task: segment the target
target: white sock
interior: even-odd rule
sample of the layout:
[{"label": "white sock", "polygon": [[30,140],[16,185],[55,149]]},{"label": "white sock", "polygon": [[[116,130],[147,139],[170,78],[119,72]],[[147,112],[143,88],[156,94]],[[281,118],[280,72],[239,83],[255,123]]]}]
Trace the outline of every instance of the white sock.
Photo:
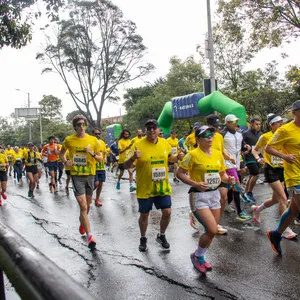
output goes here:
[{"label": "white sock", "polygon": [[204,256],[208,248],[201,248],[198,244],[198,247],[196,251],[195,250],[195,254],[197,257]]},{"label": "white sock", "polygon": [[260,212],[266,208],[264,205],[264,203],[262,203],[259,207],[258,205],[257,211]]}]

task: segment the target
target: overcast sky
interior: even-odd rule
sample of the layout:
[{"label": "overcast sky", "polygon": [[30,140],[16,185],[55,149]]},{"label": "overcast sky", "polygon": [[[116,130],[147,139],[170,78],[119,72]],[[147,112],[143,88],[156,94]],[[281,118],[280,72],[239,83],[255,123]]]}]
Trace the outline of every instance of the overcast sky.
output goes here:
[{"label": "overcast sky", "polygon": [[[150,1],[136,0],[114,0],[113,2],[121,8],[125,17],[136,23],[138,33],[143,37],[145,46],[149,49],[145,60],[155,65],[156,69],[154,73],[143,80],[147,82],[153,82],[156,78],[167,75],[169,68],[169,58],[175,55],[182,59],[186,58],[190,55],[195,55],[197,59],[196,44],[204,44],[205,36],[207,29],[207,13],[205,0],[154,0]],[[31,107],[37,107],[43,95],[53,95],[63,100],[63,112],[64,116],[76,108],[70,97],[66,94],[67,89],[62,83],[60,77],[54,74],[41,75],[41,70],[45,67],[35,60],[36,53],[40,51],[42,36],[40,32],[36,30],[31,44],[20,50],[5,48],[0,51],[1,110],[1,116],[8,116],[14,112],[14,108],[27,106],[29,92]],[[285,47],[284,51],[290,55],[289,59],[282,61],[279,56],[283,49],[264,50],[251,64],[251,68],[264,67],[265,63],[275,59],[279,60],[283,70],[286,65],[299,63],[298,57],[299,42],[297,47],[296,43]],[[102,117],[115,116],[125,112],[121,104],[113,104],[105,103]],[[212,19],[214,22],[214,0],[211,0],[212,12]],[[141,86],[143,82],[137,81],[135,86]],[[15,90],[21,89],[23,93]]]}]

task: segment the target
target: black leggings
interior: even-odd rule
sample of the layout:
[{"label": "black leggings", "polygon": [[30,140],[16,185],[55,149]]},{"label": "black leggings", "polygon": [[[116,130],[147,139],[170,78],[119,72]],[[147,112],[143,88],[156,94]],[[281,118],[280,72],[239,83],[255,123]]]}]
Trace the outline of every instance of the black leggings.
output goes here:
[{"label": "black leggings", "polygon": [[238,215],[242,212],[240,202],[240,192],[234,191],[231,189],[229,189],[228,192],[227,197],[228,195],[228,204],[230,204],[233,199],[237,210],[237,213]]}]

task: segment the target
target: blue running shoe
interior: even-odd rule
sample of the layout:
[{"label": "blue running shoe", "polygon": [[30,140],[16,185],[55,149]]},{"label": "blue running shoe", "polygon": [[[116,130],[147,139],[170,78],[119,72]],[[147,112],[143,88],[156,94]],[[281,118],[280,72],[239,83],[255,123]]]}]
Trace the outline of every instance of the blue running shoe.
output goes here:
[{"label": "blue running shoe", "polygon": [[243,194],[245,194],[245,195],[248,200],[248,202],[253,203],[257,202],[256,201],[256,199],[254,197],[252,192],[247,192]]},{"label": "blue running shoe", "polygon": [[116,189],[119,190],[120,190],[120,182],[117,182]]},{"label": "blue running shoe", "polygon": [[130,188],[130,192],[132,192],[136,190],[136,187],[135,187],[131,185]]},{"label": "blue running shoe", "polygon": [[272,231],[268,230],[267,233],[268,239],[270,240],[273,251],[279,255],[283,254],[282,253],[281,247],[280,243],[282,238],[281,239],[281,235],[277,232],[276,231]]},{"label": "blue running shoe", "polygon": [[250,202],[247,197],[246,194],[247,193],[241,193],[240,196],[241,200],[245,203],[249,203]]}]

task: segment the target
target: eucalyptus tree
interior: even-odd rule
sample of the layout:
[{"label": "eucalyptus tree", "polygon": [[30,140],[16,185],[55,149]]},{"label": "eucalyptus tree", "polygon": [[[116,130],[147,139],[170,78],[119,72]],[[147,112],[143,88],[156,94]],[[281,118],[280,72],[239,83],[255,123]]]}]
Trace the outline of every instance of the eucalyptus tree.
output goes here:
[{"label": "eucalyptus tree", "polygon": [[143,62],[143,58],[146,51],[142,37],[136,33],[136,25],[132,21],[124,19],[122,11],[108,0],[97,0],[95,1],[75,1],[70,4],[68,18],[59,22],[58,32],[55,43],[48,35],[47,44],[43,53],[38,54],[37,58],[42,60],[47,66],[42,72],[52,71],[59,74],[75,104],[77,109],[85,115],[92,126],[100,124],[103,106],[106,101],[119,101],[118,90],[124,84],[148,74],[154,68],[152,64]]}]

